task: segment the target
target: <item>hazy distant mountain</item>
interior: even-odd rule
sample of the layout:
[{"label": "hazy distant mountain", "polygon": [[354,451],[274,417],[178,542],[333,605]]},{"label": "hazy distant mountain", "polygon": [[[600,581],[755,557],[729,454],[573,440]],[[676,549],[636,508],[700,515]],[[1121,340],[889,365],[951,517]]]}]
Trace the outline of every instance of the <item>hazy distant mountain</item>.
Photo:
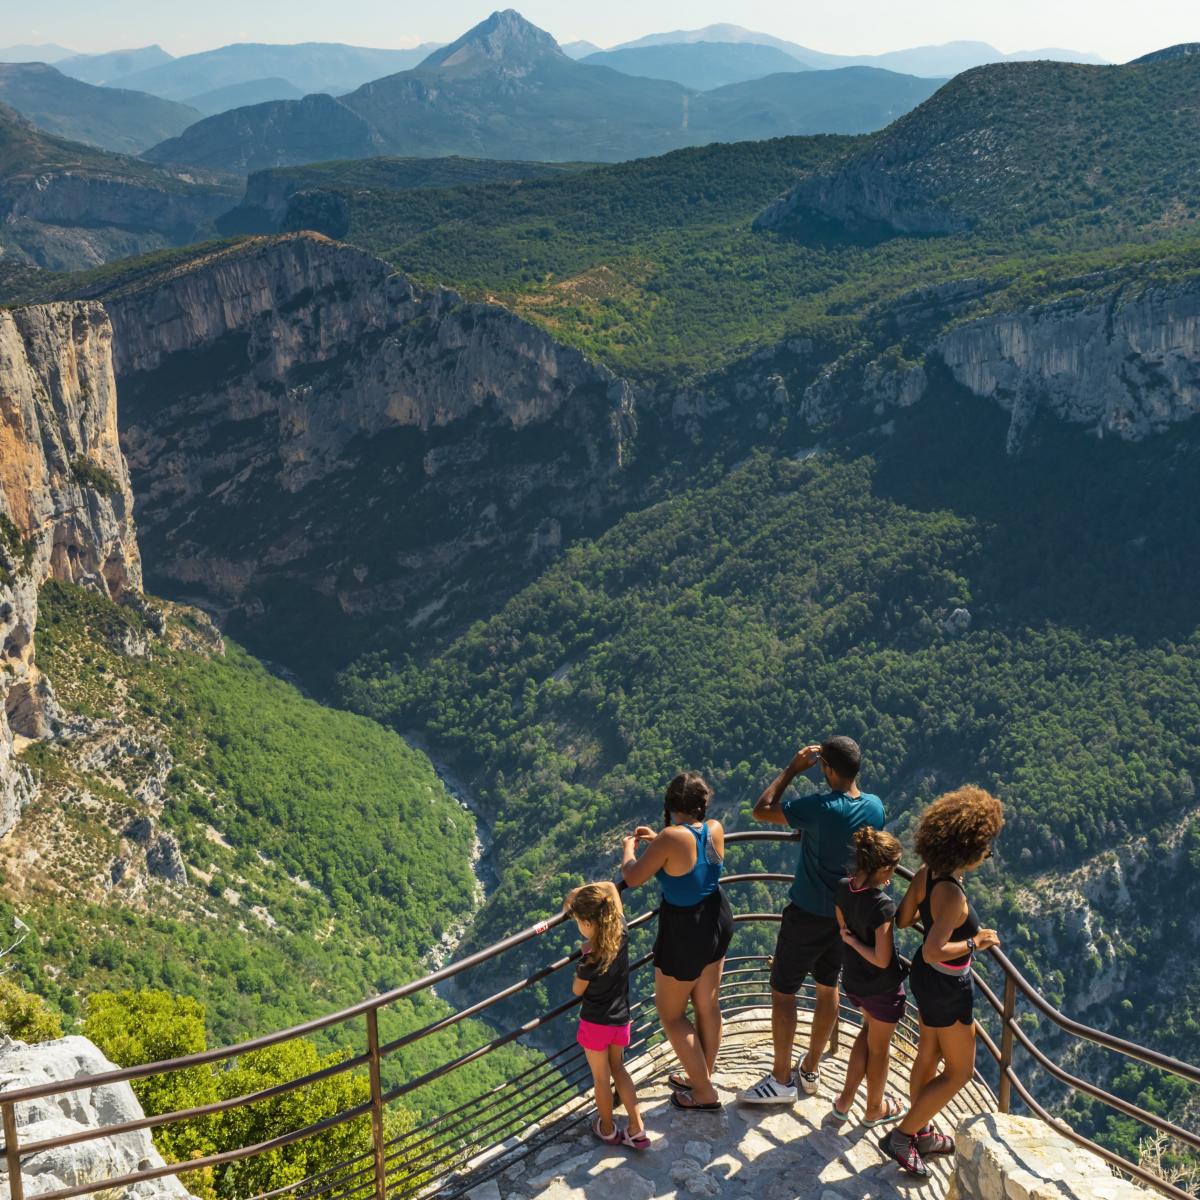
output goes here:
[{"label": "hazy distant mountain", "polygon": [[717,24],[694,30],[683,30],[654,34],[614,47],[614,51],[675,44],[716,43],[746,43],[770,46],[789,54],[811,67],[830,69],[854,65],[873,66],[907,74],[948,77],[976,66],[999,62],[1044,59],[1071,62],[1101,64],[1107,61],[1096,55],[1067,49],[1049,48],[1004,54],[988,43],[975,41],[957,41],[939,45],[908,48],[875,55],[840,55],[826,53],[764,33],[729,24]]},{"label": "hazy distant mountain", "polygon": [[562,44],[560,48],[568,57],[578,60],[587,56],[601,51],[602,47],[585,40],[580,40]]},{"label": "hazy distant mountain", "polygon": [[77,79],[97,85],[123,84],[124,77],[138,71],[150,69],[171,61],[174,57],[156,44],[139,48],[118,50],[100,54],[76,55],[63,59],[55,64],[61,72]]},{"label": "hazy distant mountain", "polygon": [[693,97],[688,122],[698,142],[757,140],[773,137],[822,133],[854,134],[881,129],[928,99],[946,81],[905,75],[870,67],[850,67],[833,70],[805,70],[780,73],[719,88]]},{"label": "hazy distant mountain", "polygon": [[64,75],[54,67],[42,63],[0,64],[0,99],[34,122],[40,129],[65,139],[128,154],[136,154],[181,131],[200,117],[196,109],[141,92],[92,85]]},{"label": "hazy distant mountain", "polygon": [[55,270],[73,270],[213,235],[212,221],[237,202],[237,192],[229,181],[196,182],[197,171],[175,172],[132,158],[56,137],[37,128],[29,119],[0,101],[0,254],[6,262],[31,264]]},{"label": "hazy distant mountain", "polygon": [[610,48],[614,51],[672,44],[715,43],[745,43],[771,46],[797,57],[805,57],[811,54],[821,57],[819,53],[793,42],[729,23],[718,23],[694,30],[679,30],[648,35]]},{"label": "hazy distant mountain", "polygon": [[695,42],[667,44],[601,52],[588,55],[580,61],[591,65],[606,66],[630,75],[672,80],[686,87],[704,91],[781,72],[792,72],[809,69],[803,62],[775,47],[747,42],[735,43]]},{"label": "hazy distant mountain", "polygon": [[1100,65],[1107,61],[1093,54],[1058,48],[1049,48],[1004,54],[988,43],[969,41],[956,41],[941,45],[925,46],[890,52],[857,60],[866,65],[872,65],[911,74],[951,76],[976,66],[1003,62],[1045,60]]},{"label": "hazy distant mountain", "polygon": [[[455,42],[434,52],[417,68],[374,81],[339,99],[320,96],[237,109],[208,118],[145,154],[152,161],[246,172],[271,167],[382,154],[410,157],[460,156],[543,161],[619,161],[711,141],[833,131],[860,132],[877,129],[930,95],[937,83],[883,71],[815,73],[796,70],[707,92],[692,91],[672,81],[638,77],[569,59],[550,36],[510,10],[496,13]],[[811,74],[811,83],[794,82]]]},{"label": "hazy distant mountain", "polygon": [[53,43],[43,44],[21,44],[0,48],[0,62],[41,62],[52,63],[75,56],[77,52]]},{"label": "hazy distant mountain", "polygon": [[402,50],[365,48],[332,43],[305,43],[292,45],[237,43],[210,51],[184,56],[148,70],[136,72],[122,79],[122,85],[180,101],[224,87],[271,78],[284,78],[302,93],[349,90],[369,81],[419,64],[437,44],[433,43]]},{"label": "hazy distant mountain", "polygon": [[187,104],[204,115],[213,115],[237,108],[278,100],[299,100],[306,94],[288,80],[276,77],[252,80],[215,89],[188,98]]}]

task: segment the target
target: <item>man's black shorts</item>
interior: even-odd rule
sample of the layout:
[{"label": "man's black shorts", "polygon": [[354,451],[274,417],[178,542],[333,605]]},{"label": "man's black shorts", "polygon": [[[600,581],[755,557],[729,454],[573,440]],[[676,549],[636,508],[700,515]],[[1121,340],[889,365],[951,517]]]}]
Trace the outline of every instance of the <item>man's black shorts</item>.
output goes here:
[{"label": "man's black shorts", "polygon": [[777,940],[771,975],[771,986],[774,991],[792,995],[799,991],[807,975],[811,974],[818,985],[836,986],[842,963],[842,942],[836,918],[816,915],[789,903],[784,910]]}]

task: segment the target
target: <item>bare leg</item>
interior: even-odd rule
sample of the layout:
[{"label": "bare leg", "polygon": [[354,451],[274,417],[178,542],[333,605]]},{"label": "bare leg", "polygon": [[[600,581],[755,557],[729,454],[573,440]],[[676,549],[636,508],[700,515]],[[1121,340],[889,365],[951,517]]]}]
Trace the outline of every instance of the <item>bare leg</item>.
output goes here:
[{"label": "bare leg", "polygon": [[838,1017],[838,1007],[839,991],[836,985],[831,987],[817,984],[815,989],[816,995],[809,1046],[800,1068],[807,1072],[816,1071]]},{"label": "bare leg", "polygon": [[868,1032],[864,1013],[864,1026],[859,1032],[853,1044],[847,1065],[846,1075],[842,1091],[834,1102],[835,1108],[842,1113],[847,1113],[853,1103],[860,1085],[867,1072],[868,1062]]},{"label": "bare leg", "polygon": [[692,1099],[699,1104],[715,1103],[718,1098],[712,1083],[700,1041],[693,1026],[686,1016],[688,1000],[695,981],[681,981],[665,975],[656,967],[656,1006],[663,1029],[692,1087]]},{"label": "bare leg", "polygon": [[936,1030],[919,1022],[920,1033],[917,1053],[910,1072],[909,1087],[910,1108],[917,1102],[917,1098],[933,1079],[937,1072],[941,1052],[938,1046]]},{"label": "bare leg", "polygon": [[787,1085],[791,1084],[793,1050],[797,1021],[796,999],[794,995],[782,993],[772,990],[772,1032],[774,1055],[772,1074],[777,1082]]},{"label": "bare leg", "polygon": [[719,991],[724,961],[723,959],[707,966],[693,987],[691,999],[696,1028],[710,1077],[714,1071],[722,1033],[722,1016],[719,1001]]},{"label": "bare leg", "polygon": [[608,1046],[608,1057],[609,1069],[620,1099],[628,1115],[628,1130],[632,1135],[644,1131],[644,1126],[639,1110],[635,1086],[623,1062],[623,1047],[615,1046]]},{"label": "bare leg", "polygon": [[607,1048],[600,1051],[584,1050],[593,1078],[596,1108],[600,1119],[600,1132],[606,1136],[612,1134],[614,1129],[609,1053]]},{"label": "bare leg", "polygon": [[895,1024],[878,1021],[868,1016],[866,1030],[868,1045],[866,1076],[867,1082],[867,1105],[865,1115],[866,1120],[875,1120],[885,1116],[884,1101],[892,1038],[896,1028]]},{"label": "bare leg", "polygon": [[900,1131],[911,1136],[923,1129],[954,1097],[971,1078],[974,1069],[976,1044],[974,1024],[966,1025],[957,1023],[950,1026],[931,1030],[936,1035],[939,1051],[946,1061],[943,1070],[922,1089],[900,1124]]}]

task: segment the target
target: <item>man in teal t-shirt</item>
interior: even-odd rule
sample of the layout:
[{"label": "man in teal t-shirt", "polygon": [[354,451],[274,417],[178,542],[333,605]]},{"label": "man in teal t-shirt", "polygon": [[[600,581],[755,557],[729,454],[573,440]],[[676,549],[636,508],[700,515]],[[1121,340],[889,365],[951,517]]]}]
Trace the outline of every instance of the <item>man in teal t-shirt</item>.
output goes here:
[{"label": "man in teal t-shirt", "polygon": [[[836,1021],[842,944],[835,913],[834,890],[853,859],[853,833],[861,827],[883,828],[884,810],[879,797],[861,792],[856,782],[861,760],[860,748],[853,738],[838,736],[800,750],[760,797],[753,812],[757,820],[786,825],[803,833],[795,877],[781,921],[771,974],[774,1067],[760,1082],[740,1093],[738,1099],[746,1103],[783,1104],[795,1102],[797,1089],[792,1070],[792,1056],[797,1019],[795,998],[807,975],[813,974],[816,996],[809,1047],[795,1074],[806,1094],[817,1092],[820,1060]],[[796,776],[820,762],[829,791],[784,799],[785,792]]]}]

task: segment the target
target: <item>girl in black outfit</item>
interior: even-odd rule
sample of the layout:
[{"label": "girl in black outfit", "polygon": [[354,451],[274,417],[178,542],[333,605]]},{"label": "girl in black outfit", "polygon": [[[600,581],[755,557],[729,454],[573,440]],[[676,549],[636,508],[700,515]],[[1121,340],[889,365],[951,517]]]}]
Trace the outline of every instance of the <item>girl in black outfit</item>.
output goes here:
[{"label": "girl in black outfit", "polygon": [[[582,997],[577,1042],[583,1049],[593,1076],[597,1112],[590,1126],[595,1136],[606,1145],[622,1145],[635,1150],[648,1150],[650,1143],[640,1114],[635,1088],[623,1061],[623,1051],[630,1041],[630,1024],[628,940],[621,900],[616,886],[609,882],[586,884],[569,892],[564,902],[564,910],[574,918],[585,944],[573,984],[574,995]],[[613,1085],[630,1119],[625,1127],[618,1126],[613,1118]]]},{"label": "girl in black outfit", "polygon": [[[901,928],[914,925],[919,916],[924,926],[924,942],[913,957],[910,984],[919,1013],[920,1040],[910,1079],[910,1107],[897,1128],[881,1140],[881,1148],[911,1175],[928,1176],[925,1156],[954,1152],[953,1140],[935,1129],[931,1121],[973,1076],[975,1059],[974,992],[970,971],[974,953],[1001,944],[996,930],[982,929],[964,891],[963,877],[991,857],[991,845],[1004,824],[1002,803],[979,787],[964,787],[940,797],[922,814],[914,845],[925,865],[917,872],[900,907],[896,922]],[[938,1060],[944,1060],[944,1069],[938,1073]]]},{"label": "girl in black outfit", "polygon": [[835,916],[839,924],[843,947],[842,982],[847,1001],[863,1013],[863,1024],[852,1047],[842,1091],[833,1103],[833,1119],[845,1123],[864,1077],[867,1082],[867,1098],[862,1121],[867,1128],[897,1120],[905,1108],[894,1096],[885,1094],[891,1044],[895,1029],[905,1010],[904,973],[896,947],[894,928],[897,908],[887,891],[903,851],[900,842],[891,834],[865,825],[854,833],[855,872],[839,881],[835,893]]}]

